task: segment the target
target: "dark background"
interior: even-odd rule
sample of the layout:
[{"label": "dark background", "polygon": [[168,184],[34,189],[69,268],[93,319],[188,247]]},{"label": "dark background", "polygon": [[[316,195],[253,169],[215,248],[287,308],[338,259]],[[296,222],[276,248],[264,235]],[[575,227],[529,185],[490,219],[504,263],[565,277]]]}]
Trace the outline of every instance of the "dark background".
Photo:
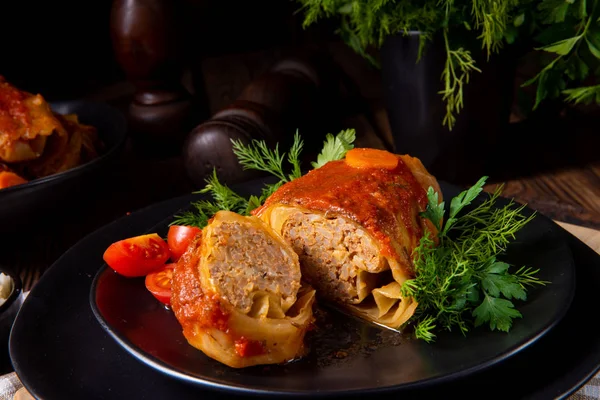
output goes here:
[{"label": "dark background", "polygon": [[51,100],[76,96],[92,88],[120,78],[121,72],[113,57],[108,25],[111,3],[105,0],[71,1],[18,1],[2,2],[0,33],[2,51],[0,72],[10,81],[26,90],[43,93]]},{"label": "dark background", "polygon": [[[30,91],[43,93],[49,101],[78,97],[105,85],[124,79],[123,73],[115,60],[112,48],[109,25],[112,2],[108,0],[87,0],[37,1],[32,2],[20,1],[8,1],[2,3],[0,31],[0,43],[2,50],[0,57],[0,73],[17,86]],[[301,15],[296,13],[298,6],[295,2],[280,0],[267,0],[256,2],[238,1],[175,0],[180,8],[186,57],[188,65],[196,65],[204,58],[228,54],[258,51],[274,47],[335,39],[331,28],[325,24],[305,30],[301,27]]]},{"label": "dark background", "polygon": [[[325,48],[358,86],[360,94],[379,117],[382,124],[374,130],[388,131],[382,97],[380,72],[350,50],[335,34],[335,21],[323,21],[307,29],[302,28],[302,15],[297,2],[290,0],[263,0],[256,2],[241,0],[171,0],[180,11],[176,24],[182,29],[180,41],[184,48],[185,67],[204,94],[196,91],[199,98],[206,98],[208,111],[203,118],[227,106],[255,77],[269,68],[283,54],[280,48],[311,45]],[[112,45],[110,26],[112,0],[35,1],[4,1],[0,13],[0,74],[19,88],[42,95],[49,101],[77,99],[119,83],[128,84],[124,72],[116,61]],[[600,136],[596,130],[600,107],[579,107],[569,118],[557,122],[543,115],[534,123],[508,133],[500,144],[510,150],[522,148],[518,157],[520,170],[506,172],[504,166],[496,171],[497,179],[508,179],[564,165],[582,165],[600,159]],[[534,96],[534,86],[522,90],[519,85],[539,71],[534,58],[532,63],[525,57],[518,70],[515,85],[515,99]],[[575,107],[565,107],[561,101],[558,107],[550,107],[549,113],[554,119],[561,112],[572,111]],[[131,85],[120,87],[124,105],[132,94]],[[522,120],[525,114],[515,101],[513,116]],[[500,151],[498,164],[514,164],[510,159],[504,160]]]}]

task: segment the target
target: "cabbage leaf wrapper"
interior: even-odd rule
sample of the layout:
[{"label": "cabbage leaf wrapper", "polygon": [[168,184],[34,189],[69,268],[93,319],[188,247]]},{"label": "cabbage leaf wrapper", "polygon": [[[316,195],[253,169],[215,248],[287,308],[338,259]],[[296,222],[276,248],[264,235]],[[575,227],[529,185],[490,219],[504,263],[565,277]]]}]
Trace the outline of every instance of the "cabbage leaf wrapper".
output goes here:
[{"label": "cabbage leaf wrapper", "polygon": [[413,298],[404,298],[401,294],[401,286],[408,279],[414,278],[413,252],[426,232],[437,243],[437,228],[421,214],[428,207],[427,189],[431,187],[437,192],[440,204],[442,195],[438,182],[426,169],[418,158],[398,154],[398,165],[393,169],[351,166],[344,160],[332,161],[282,186],[267,199],[264,204],[252,212],[289,242],[299,257],[303,279],[316,289],[318,297],[324,299],[365,320],[394,329],[399,329],[413,315],[417,305]]},{"label": "cabbage leaf wrapper", "polygon": [[253,216],[244,216],[228,211],[219,211],[195,239],[175,266],[173,278],[171,303],[175,315],[181,325],[188,343],[210,357],[233,368],[241,368],[255,365],[283,363],[301,357],[305,352],[304,337],[314,320],[312,307],[315,299],[315,289],[302,282],[298,257],[289,244],[261,220]]}]

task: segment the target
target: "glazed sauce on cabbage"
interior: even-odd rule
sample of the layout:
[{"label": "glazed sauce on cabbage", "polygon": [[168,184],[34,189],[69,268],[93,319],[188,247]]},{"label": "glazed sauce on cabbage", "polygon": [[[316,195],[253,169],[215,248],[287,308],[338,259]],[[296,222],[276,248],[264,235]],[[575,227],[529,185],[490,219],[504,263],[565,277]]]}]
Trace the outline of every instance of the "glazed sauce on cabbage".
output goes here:
[{"label": "glazed sauce on cabbage", "polygon": [[28,110],[24,103],[27,96],[26,93],[21,91],[5,82],[3,78],[0,75],[0,132],[3,132],[7,134],[15,131],[22,127],[26,127],[30,125],[30,122],[28,116]]},{"label": "glazed sauce on cabbage", "polygon": [[426,193],[404,161],[399,157],[398,165],[394,169],[374,168],[355,168],[350,166],[343,160],[329,162],[320,168],[312,170],[307,174],[284,185],[266,200],[263,206],[254,210],[253,214],[260,215],[261,211],[276,203],[303,207],[307,209],[350,218],[365,228],[382,246],[382,252],[386,255],[396,255],[389,238],[397,236],[404,228],[409,235],[420,238],[423,233],[418,214],[426,209],[428,202]]}]

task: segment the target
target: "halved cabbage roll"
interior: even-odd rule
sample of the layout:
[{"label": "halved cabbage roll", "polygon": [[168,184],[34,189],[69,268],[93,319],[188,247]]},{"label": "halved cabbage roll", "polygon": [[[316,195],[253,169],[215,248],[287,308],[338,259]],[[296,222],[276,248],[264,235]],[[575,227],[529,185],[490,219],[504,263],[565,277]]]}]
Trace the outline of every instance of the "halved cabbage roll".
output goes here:
[{"label": "halved cabbage roll", "polygon": [[9,163],[33,160],[39,158],[44,152],[48,138],[54,136],[58,143],[59,139],[66,140],[67,134],[65,129],[52,111],[50,106],[40,94],[35,95],[19,89],[7,82],[4,78],[0,75],[0,161]]},{"label": "halved cabbage roll", "polygon": [[442,197],[438,182],[427,171],[419,160],[410,156],[398,155],[398,163],[393,169],[350,166],[345,160],[330,162],[297,179],[285,184],[269,197],[264,204],[253,212],[290,243],[299,256],[303,278],[316,289],[318,296],[342,306],[360,317],[375,323],[396,329],[400,328],[413,314],[417,304],[412,298],[404,298],[400,293],[401,285],[414,275],[412,254],[426,230],[437,241],[437,231],[430,221],[419,215],[426,210],[428,202],[426,191],[430,185],[438,192],[441,203]]},{"label": "halved cabbage roll", "polygon": [[174,270],[171,301],[174,314],[182,326],[184,335],[190,344],[203,352],[208,356],[231,367],[238,368],[261,364],[273,364],[282,363],[302,356],[304,351],[304,336],[314,319],[312,307],[316,292],[309,286],[301,283],[301,274],[298,258],[291,246],[267,225],[256,217],[245,217],[229,211],[218,211],[178,262]]}]

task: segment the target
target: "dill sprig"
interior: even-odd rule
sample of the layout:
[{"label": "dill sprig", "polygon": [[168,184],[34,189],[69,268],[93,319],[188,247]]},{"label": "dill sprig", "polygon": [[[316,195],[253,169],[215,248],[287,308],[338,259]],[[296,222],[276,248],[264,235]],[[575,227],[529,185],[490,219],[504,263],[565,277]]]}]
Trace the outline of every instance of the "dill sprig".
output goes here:
[{"label": "dill sprig", "polygon": [[449,45],[447,32],[445,30],[443,35],[445,43],[446,59],[444,68],[442,72],[442,79],[444,86],[443,90],[439,91],[446,105],[446,113],[443,120],[443,125],[447,125],[451,131],[456,121],[456,115],[458,115],[464,106],[463,97],[463,86],[469,82],[471,72],[481,72],[481,70],[475,66],[475,62],[471,56],[471,52],[463,48],[453,49]]},{"label": "dill sprig", "polygon": [[497,52],[504,46],[505,33],[509,27],[512,19],[513,13],[523,1],[517,0],[505,0],[501,1],[472,1],[472,15],[475,22],[475,27],[481,31],[478,37],[481,41],[482,47],[486,50],[488,57],[493,53]]},{"label": "dill sprig", "polygon": [[210,193],[213,201],[203,200],[192,202],[192,210],[183,212],[175,216],[171,225],[181,225],[201,227],[206,226],[207,222],[217,211],[222,210],[234,211],[243,215],[248,215],[257,200],[253,198],[247,199],[241,196],[219,181],[215,170],[206,180],[206,186],[195,193]]},{"label": "dill sprig", "polygon": [[246,146],[241,140],[232,140],[233,151],[242,167],[246,170],[252,169],[270,173],[283,181],[289,180],[283,170],[283,163],[285,154],[279,154],[279,148],[277,143],[273,151],[268,147],[265,141],[253,140],[250,145]]},{"label": "dill sprig", "polygon": [[[303,147],[303,142],[297,130],[292,145],[288,152],[281,153],[277,144],[272,150],[265,141],[253,140],[247,145],[241,141],[232,140],[232,149],[239,162],[245,170],[257,170],[271,174],[279,179],[276,183],[265,183],[259,196],[251,195],[247,199],[219,181],[216,170],[207,178],[205,187],[196,193],[211,195],[212,200],[205,199],[191,203],[191,209],[174,216],[171,225],[185,225],[203,228],[211,217],[219,210],[227,210],[236,212],[242,215],[250,215],[251,211],[262,205],[267,198],[285,183],[300,177],[302,173],[300,157]],[[317,157],[317,162],[312,163],[313,168],[317,168],[328,162],[343,158],[348,150],[352,148],[356,135],[353,129],[340,131],[336,136],[327,133],[322,150]],[[287,160],[287,169],[284,164]]]},{"label": "dill sprig", "polygon": [[444,222],[444,203],[439,204],[437,194],[431,188],[428,192],[429,206],[422,216],[429,219],[439,229],[438,244],[427,234],[423,237],[414,252],[415,278],[405,282],[402,288],[403,296],[413,296],[419,305],[411,321],[415,326],[416,337],[430,342],[436,340],[435,329],[449,330],[457,329],[466,335],[471,326],[487,325],[491,330],[510,331],[513,319],[523,317],[515,307],[513,300],[526,300],[526,290],[527,286],[547,284],[535,276],[539,271],[523,266],[512,273],[510,264],[499,260],[518,232],[535,217],[535,212],[527,217],[524,213],[525,205],[516,206],[512,201],[501,207],[496,206],[502,190],[502,185],[478,205],[468,211],[463,212],[481,193],[487,177],[483,177],[473,186],[452,199],[448,219]]}]

